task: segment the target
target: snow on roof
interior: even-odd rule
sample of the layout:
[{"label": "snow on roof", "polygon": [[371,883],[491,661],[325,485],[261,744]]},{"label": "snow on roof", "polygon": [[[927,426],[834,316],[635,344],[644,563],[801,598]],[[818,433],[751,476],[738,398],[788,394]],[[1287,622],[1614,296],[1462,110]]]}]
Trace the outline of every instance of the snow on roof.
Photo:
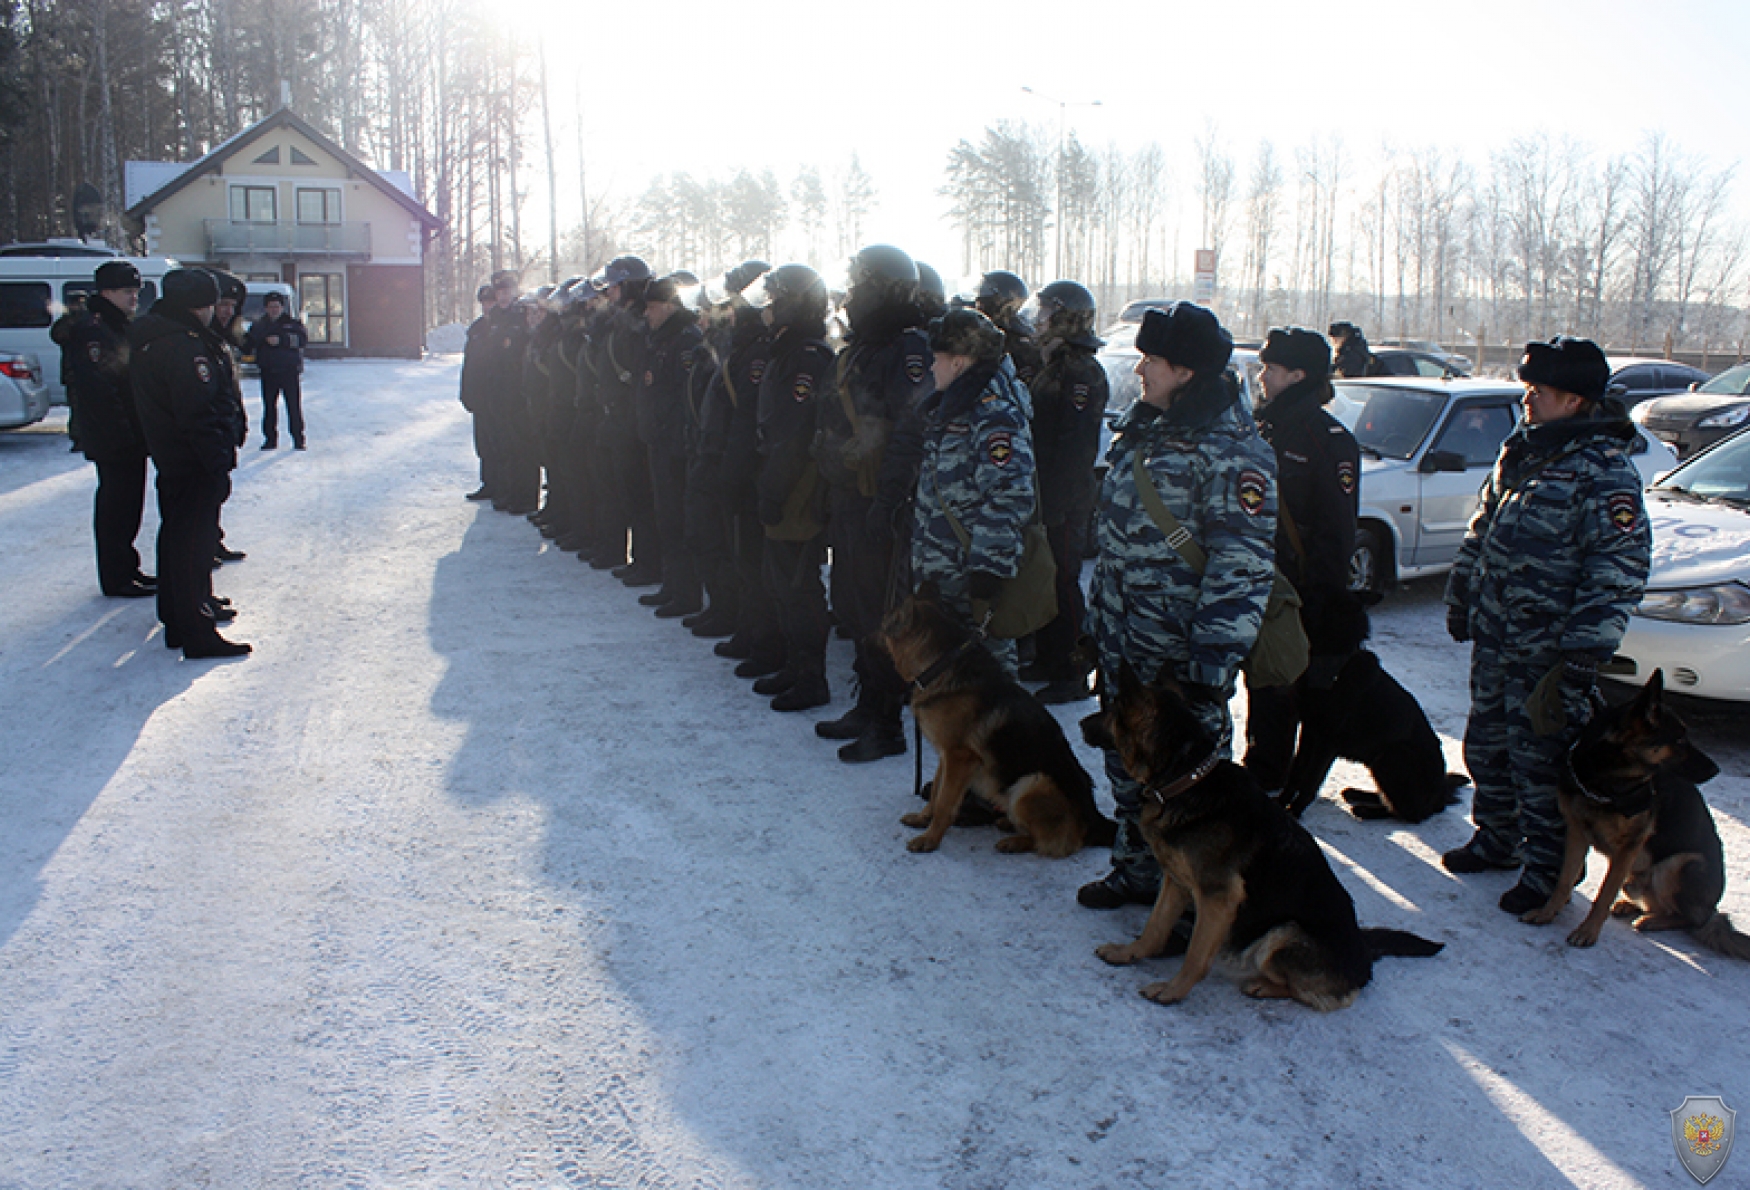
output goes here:
[{"label": "snow on roof", "polygon": [[165,186],[188,168],[188,163],[129,160],[124,165],[124,209],[130,209],[141,200]]},{"label": "snow on roof", "polygon": [[407,196],[418,201],[418,197],[414,190],[410,172],[403,170],[395,170],[381,169],[375,171],[382,179]]}]

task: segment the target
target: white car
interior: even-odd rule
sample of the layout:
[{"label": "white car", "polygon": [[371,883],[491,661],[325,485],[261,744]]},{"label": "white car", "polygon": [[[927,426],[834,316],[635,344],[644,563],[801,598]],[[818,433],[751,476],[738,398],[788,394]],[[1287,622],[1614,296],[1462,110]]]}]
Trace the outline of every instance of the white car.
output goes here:
[{"label": "white car", "polygon": [[38,357],[28,353],[0,352],[0,429],[22,428],[43,420],[50,410],[50,397]]},{"label": "white car", "polygon": [[1666,689],[1708,698],[1750,703],[1750,431],[1745,431],[1690,459],[1646,492],[1646,507],[1653,533],[1652,567],[1646,593],[1632,616],[1619,652],[1602,671],[1605,676],[1639,685],[1656,669],[1663,669]]}]

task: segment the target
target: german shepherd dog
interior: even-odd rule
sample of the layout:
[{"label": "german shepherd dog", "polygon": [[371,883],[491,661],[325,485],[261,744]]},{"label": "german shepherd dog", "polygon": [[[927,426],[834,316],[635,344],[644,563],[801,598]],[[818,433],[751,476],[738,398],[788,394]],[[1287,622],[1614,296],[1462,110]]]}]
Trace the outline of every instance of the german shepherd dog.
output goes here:
[{"label": "german shepherd dog", "polygon": [[1548,903],[1523,915],[1521,920],[1539,925],[1551,922],[1567,903],[1581,875],[1588,850],[1595,847],[1610,859],[1606,876],[1586,918],[1566,938],[1570,946],[1594,946],[1607,916],[1633,917],[1634,928],[1646,932],[1683,928],[1704,946],[1731,957],[1750,960],[1750,936],[1740,933],[1717,907],[1726,886],[1723,849],[1713,818],[1697,786],[1718,774],[1717,766],[1688,742],[1685,724],[1664,706],[1662,671],[1657,669],[1633,701],[1593,716],[1570,752],[1557,797],[1568,829],[1562,870]]},{"label": "german shepherd dog", "polygon": [[1110,846],[1117,825],[1100,813],[1094,801],[1092,780],[1076,758],[1059,724],[941,604],[937,588],[927,580],[916,593],[891,611],[882,623],[881,638],[902,678],[912,685],[912,713],[939,756],[928,808],[902,816],[904,825],[926,829],[907,843],[912,852],[936,851],[970,789],[994,805],[1014,830],[995,845],[1002,852],[1035,851],[1047,857],[1069,857],[1088,845]]},{"label": "german shepherd dog", "polygon": [[1363,646],[1371,632],[1367,610],[1379,595],[1347,592],[1324,601],[1307,626],[1314,662],[1296,685],[1302,732],[1281,796],[1282,805],[1296,818],[1316,799],[1334,761],[1340,757],[1367,766],[1378,791],[1346,787],[1340,794],[1356,818],[1365,819],[1395,818],[1412,823],[1422,822],[1456,801],[1455,790],[1469,783],[1468,777],[1448,773],[1440,741],[1413,695],[1384,670],[1377,656]]},{"label": "german shepherd dog", "polygon": [[1371,978],[1373,959],[1386,955],[1431,956],[1444,946],[1403,931],[1359,928],[1352,900],[1311,835],[1260,789],[1247,769],[1219,757],[1219,749],[1186,704],[1179,687],[1165,675],[1146,688],[1126,662],[1117,676],[1117,690],[1103,714],[1083,721],[1090,743],[1116,749],[1130,775],[1145,787],[1140,827],[1163,871],[1162,889],[1140,936],[1133,943],[1101,945],[1095,953],[1109,964],[1126,965],[1162,954],[1184,910],[1195,904],[1195,921],[1183,964],[1172,980],[1145,985],[1140,994],[1163,1005],[1182,1001],[1221,955],[1239,961],[1245,994],[1258,998],[1292,998],[1323,1012],[1349,1006]]}]

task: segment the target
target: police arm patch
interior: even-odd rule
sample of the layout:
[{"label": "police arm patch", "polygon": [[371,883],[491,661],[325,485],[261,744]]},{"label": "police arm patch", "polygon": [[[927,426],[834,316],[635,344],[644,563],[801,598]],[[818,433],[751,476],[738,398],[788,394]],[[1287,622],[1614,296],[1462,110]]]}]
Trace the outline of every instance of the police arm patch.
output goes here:
[{"label": "police arm patch", "polygon": [[1337,478],[1340,489],[1346,495],[1351,495],[1355,492],[1356,483],[1355,464],[1345,459],[1337,464]]},{"label": "police arm patch", "polygon": [[1249,516],[1257,516],[1263,509],[1265,504],[1268,481],[1263,473],[1254,469],[1246,469],[1239,474],[1237,481],[1237,493],[1240,506]]},{"label": "police arm patch", "polygon": [[926,371],[924,357],[920,354],[908,354],[904,361],[904,368],[907,379],[911,384],[915,385],[921,382]]},{"label": "police arm patch", "polygon": [[1071,397],[1074,408],[1079,411],[1084,410],[1089,402],[1090,394],[1088,384],[1077,384],[1072,387]]},{"label": "police arm patch", "polygon": [[210,383],[212,376],[212,371],[210,363],[205,357],[196,357],[194,361],[194,369],[198,378],[202,384]]},{"label": "police arm patch", "polygon": [[809,400],[814,394],[815,384],[813,375],[806,373],[798,373],[794,378],[792,392],[794,399],[800,402]]},{"label": "police arm patch", "polygon": [[101,343],[93,341],[88,344],[87,353],[92,363],[97,363],[101,361],[102,351]]},{"label": "police arm patch", "polygon": [[753,384],[759,384],[763,378],[766,368],[766,361],[763,359],[755,359],[750,366],[749,375]]},{"label": "police arm patch", "polygon": [[991,462],[998,466],[1004,466],[1013,458],[1013,436],[1011,431],[994,431],[988,440],[987,453]]},{"label": "police arm patch", "polygon": [[1608,512],[1611,522],[1619,532],[1625,534],[1633,531],[1639,523],[1640,511],[1636,498],[1630,493],[1615,493],[1608,499]]}]

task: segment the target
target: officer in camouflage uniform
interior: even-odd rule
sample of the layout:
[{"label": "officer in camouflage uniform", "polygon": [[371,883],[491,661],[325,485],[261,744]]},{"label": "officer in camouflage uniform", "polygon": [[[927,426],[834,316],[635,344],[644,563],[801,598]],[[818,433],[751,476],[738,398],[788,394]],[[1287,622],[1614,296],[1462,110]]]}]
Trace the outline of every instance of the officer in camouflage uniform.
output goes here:
[{"label": "officer in camouflage uniform", "polygon": [[1022,670],[1022,678],[1035,677],[1048,683],[1036,696],[1048,706],[1089,698],[1087,665],[1075,655],[1086,613],[1080,580],[1096,493],[1094,469],[1109,392],[1107,376],[1094,354],[1103,343],[1094,332],[1096,308],[1092,293],[1074,281],[1056,281],[1037,294],[1040,371],[1029,384],[1033,400],[1033,435],[1043,516],[1056,566],[1057,617],[1036,634],[1036,670]]},{"label": "officer in camouflage uniform", "polygon": [[855,645],[856,705],[843,716],[816,724],[819,737],[847,742],[837,750],[841,761],[862,764],[906,751],[901,719],[906,687],[876,637],[887,605],[893,535],[872,531],[869,519],[887,446],[894,428],[930,388],[929,347],[916,299],[919,272],[907,253],[885,244],[862,249],[851,262],[851,283],[844,308],[851,335],[836,360],[831,387],[817,398],[816,459],[829,494],[828,532],[832,551],[832,607]]},{"label": "officer in camouflage uniform", "polygon": [[1444,867],[1459,874],[1524,865],[1518,883],[1500,898],[1502,910],[1518,915],[1545,903],[1560,870],[1565,834],[1556,796],[1565,756],[1591,712],[1596,666],[1612,657],[1643,592],[1650,563],[1651,534],[1642,503],[1640,480],[1625,451],[1636,433],[1619,404],[1604,397],[1611,370],[1601,350],[1589,341],[1559,336],[1548,343],[1529,343],[1518,373],[1526,388],[1524,421],[1506,441],[1481,496],[1447,585],[1448,627],[1455,640],[1473,642],[1470,715],[1465,736],[1465,761],[1475,784],[1473,839],[1443,856]]},{"label": "officer in camouflage uniform", "polygon": [[[1036,498],[1030,399],[1005,352],[1001,330],[975,310],[952,310],[931,325],[929,344],[936,390],[923,404],[923,455],[916,493],[911,548],[913,582],[935,581],[944,606],[975,628],[980,626],[1003,581],[1018,572],[1025,526],[1034,515]],[[1016,643],[990,638],[984,643],[1012,675],[1016,669]]]},{"label": "officer in camouflage uniform", "polygon": [[[1135,339],[1143,395],[1119,421],[1108,459],[1097,529],[1099,551],[1090,596],[1089,628],[1096,644],[1103,681],[1113,689],[1121,660],[1149,681],[1164,671],[1182,686],[1194,711],[1227,754],[1233,729],[1228,709],[1240,664],[1252,649],[1273,584],[1276,513],[1275,458],[1244,408],[1237,382],[1227,371],[1233,340],[1209,310],[1181,301],[1164,311],[1149,310]],[[1083,906],[1105,909],[1128,903],[1152,903],[1159,887],[1160,871],[1140,832],[1141,790],[1111,750],[1105,759],[1119,826],[1109,875],[1078,890]],[[1207,554],[1206,568],[1200,576],[1149,513],[1139,492],[1133,464],[1137,456],[1166,508]]]},{"label": "officer in camouflage uniform", "polygon": [[[755,693],[771,696],[773,711],[798,711],[824,705],[831,699],[824,668],[828,626],[822,571],[826,550],[822,495],[817,467],[810,454],[816,426],[816,397],[830,382],[833,353],[824,340],[829,299],[823,279],[809,266],[789,263],[762,276],[747,292],[749,302],[759,307],[770,332],[770,356],[760,384],[757,407],[759,466],[755,483],[759,519],[765,530],[764,579],[777,611],[785,646],[781,668],[756,680]],[[751,672],[746,661],[737,673]]]}]

